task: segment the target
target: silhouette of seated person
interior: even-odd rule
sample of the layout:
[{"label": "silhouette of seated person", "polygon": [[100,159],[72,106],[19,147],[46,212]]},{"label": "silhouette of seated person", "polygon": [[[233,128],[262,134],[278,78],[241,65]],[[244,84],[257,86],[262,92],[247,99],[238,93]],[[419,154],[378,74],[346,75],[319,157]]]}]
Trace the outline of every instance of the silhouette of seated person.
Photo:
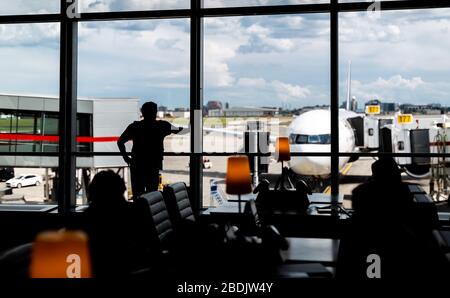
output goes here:
[{"label": "silhouette of seated person", "polygon": [[360,185],[353,190],[352,197],[352,206],[354,211],[348,233],[343,238],[340,245],[337,276],[341,277],[363,279],[368,278],[367,271],[369,264],[367,260],[369,255],[376,254],[380,256],[381,262],[381,278],[418,277],[430,269],[428,265],[426,244],[420,237],[416,229],[413,208],[413,196],[410,192],[407,185],[401,181],[401,172],[393,158],[381,158],[372,164],[372,176],[369,181]]},{"label": "silhouette of seated person", "polygon": [[121,276],[126,275],[135,270],[140,269],[141,265],[145,267],[145,260],[143,250],[138,241],[137,224],[134,214],[133,205],[124,199],[124,193],[126,189],[125,183],[121,177],[112,171],[109,170],[100,172],[94,177],[88,188],[88,196],[89,206],[84,215],[86,220],[84,224],[84,228],[88,234],[91,249],[94,273],[95,276]]},{"label": "silhouette of seated person", "polygon": [[[157,104],[153,102],[145,102],[141,109],[143,120],[134,122],[129,125],[119,138],[117,144],[125,162],[130,166],[132,189],[134,198],[137,198],[138,196],[158,189],[159,181],[159,172],[162,168],[163,157],[164,153],[164,138],[173,133],[178,133],[183,129],[180,127],[174,127],[169,122],[156,120],[157,110]],[[129,141],[133,141],[133,145],[130,158],[126,151],[125,144]]]}]

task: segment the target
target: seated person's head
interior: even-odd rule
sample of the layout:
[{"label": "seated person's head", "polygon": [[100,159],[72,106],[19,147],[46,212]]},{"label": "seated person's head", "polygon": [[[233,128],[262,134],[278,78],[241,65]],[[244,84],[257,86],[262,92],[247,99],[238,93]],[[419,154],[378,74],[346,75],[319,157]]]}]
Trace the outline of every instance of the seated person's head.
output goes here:
[{"label": "seated person's head", "polygon": [[395,160],[391,157],[382,157],[372,164],[372,177],[374,181],[392,183],[397,183],[401,182],[401,173],[399,168]]},{"label": "seated person's head", "polygon": [[156,119],[157,111],[157,104],[153,102],[149,101],[151,102],[147,102],[142,105],[141,110],[142,116],[143,116],[145,120],[154,120]]},{"label": "seated person's head", "polygon": [[352,207],[355,213],[364,214],[365,219],[371,220],[375,218],[375,222],[386,221],[387,217],[395,218],[399,218],[399,214],[406,212],[413,202],[413,198],[407,186],[401,184],[401,172],[397,164],[393,158],[389,157],[383,157],[372,164],[372,183],[364,183],[353,190],[352,195]]},{"label": "seated person's head", "polygon": [[122,178],[117,174],[110,170],[102,171],[96,174],[89,186],[87,191],[89,203],[99,206],[112,206],[124,203],[126,201],[124,197],[124,192],[126,191],[126,187],[124,182]]}]

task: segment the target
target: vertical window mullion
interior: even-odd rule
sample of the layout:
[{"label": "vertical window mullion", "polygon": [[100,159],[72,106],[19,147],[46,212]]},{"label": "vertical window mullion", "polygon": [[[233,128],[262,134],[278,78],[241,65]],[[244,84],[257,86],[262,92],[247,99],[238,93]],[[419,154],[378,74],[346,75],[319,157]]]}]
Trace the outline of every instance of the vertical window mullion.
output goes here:
[{"label": "vertical window mullion", "polygon": [[192,193],[194,198],[193,203],[194,211],[198,212],[203,205],[203,197],[202,185],[203,179],[202,156],[198,154],[203,152],[202,110],[203,106],[203,21],[199,13],[202,6],[202,0],[191,0],[191,31],[190,40],[191,44],[190,63],[190,121],[191,130],[190,157],[190,184]]},{"label": "vertical window mullion", "polygon": [[77,41],[78,35],[76,19],[70,19],[66,13],[71,4],[65,0],[61,0],[61,22],[60,45],[60,106],[59,118],[59,157],[57,189],[58,199],[58,212],[63,213],[71,212],[76,204],[75,188],[76,170],[76,156],[75,158],[76,146],[75,142],[76,134],[77,86]]},{"label": "vertical window mullion", "polygon": [[331,120],[331,180],[332,200],[333,204],[337,204],[339,192],[339,57],[338,20],[338,0],[331,0],[330,21],[330,52],[331,56],[330,63],[330,83],[331,91],[330,89],[331,100],[330,104]]}]

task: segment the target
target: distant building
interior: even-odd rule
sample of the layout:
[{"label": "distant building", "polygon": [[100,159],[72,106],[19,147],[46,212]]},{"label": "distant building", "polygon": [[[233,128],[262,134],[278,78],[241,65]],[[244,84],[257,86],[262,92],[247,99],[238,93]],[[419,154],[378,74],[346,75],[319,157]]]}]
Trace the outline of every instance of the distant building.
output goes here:
[{"label": "distant building", "polygon": [[356,97],[352,97],[350,104],[350,110],[356,112],[358,109],[358,103],[356,99]]},{"label": "distant building", "polygon": [[178,107],[174,109],[174,112],[187,112],[190,110],[187,108],[182,107]]},{"label": "distant building", "polygon": [[157,118],[161,118],[160,119],[168,117],[173,117],[173,112],[169,111],[158,111],[157,114]]},{"label": "distant building", "polygon": [[381,102],[380,100],[376,99],[366,102],[365,106],[372,105],[379,105],[380,107],[381,113],[386,114],[394,113],[399,110],[399,107],[397,103],[387,102]]},{"label": "distant building", "polygon": [[374,100],[370,100],[366,102],[365,106],[372,105],[381,105],[381,101],[377,99],[372,99]]},{"label": "distant building", "polygon": [[167,110],[169,109],[165,106],[158,106],[158,111],[165,112],[169,111]]},{"label": "distant building", "polygon": [[382,113],[393,113],[397,111],[398,109],[398,104],[394,103],[381,103],[381,109]]},{"label": "distant building", "polygon": [[430,115],[434,115],[443,114],[447,112],[447,107],[444,107],[440,104],[436,103],[432,103],[432,104],[423,105],[405,104],[400,105],[400,108],[403,113],[421,114]]},{"label": "distant building", "polygon": [[267,107],[263,108],[251,107],[233,107],[228,109],[216,110],[210,110],[207,114],[211,117],[262,117],[273,116],[278,115],[280,109],[276,108],[271,108]]},{"label": "distant building", "polygon": [[206,106],[207,111],[212,110],[221,110],[223,108],[222,103],[221,101],[208,101],[208,102]]},{"label": "distant building", "polygon": [[182,110],[176,110],[171,113],[173,117],[178,118],[190,118],[190,112],[185,110],[184,111]]},{"label": "distant building", "polygon": [[[358,109],[358,104],[356,98],[357,97],[352,97],[352,99],[350,101],[350,105],[349,109],[352,111],[356,112]],[[345,101],[341,104],[340,108],[342,109],[346,109],[347,107],[347,101]]]}]

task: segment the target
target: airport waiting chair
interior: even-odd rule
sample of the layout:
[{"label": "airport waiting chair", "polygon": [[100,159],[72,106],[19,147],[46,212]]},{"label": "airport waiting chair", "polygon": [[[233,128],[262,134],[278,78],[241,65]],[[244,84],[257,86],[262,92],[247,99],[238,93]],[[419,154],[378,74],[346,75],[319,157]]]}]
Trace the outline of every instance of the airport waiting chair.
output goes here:
[{"label": "airport waiting chair", "polygon": [[439,250],[444,253],[450,253],[450,231],[444,230],[433,230],[432,233],[434,241]]},{"label": "airport waiting chair", "polygon": [[0,254],[0,278],[5,279],[17,278],[22,279],[29,278],[29,267],[31,260],[32,247],[32,243],[28,243],[10,249],[1,253]]},{"label": "airport waiting chair", "polygon": [[[158,191],[151,192],[141,195],[136,201],[136,207],[145,222],[142,224],[145,225],[150,224],[150,245],[158,245],[159,249],[162,251],[167,248],[173,233],[173,227],[162,193]],[[148,217],[150,220],[146,221]]]},{"label": "airport waiting chair", "polygon": [[196,218],[193,212],[186,185],[182,182],[179,182],[168,185],[163,190],[165,202],[167,206],[171,220],[175,227],[185,220],[196,221]]}]

